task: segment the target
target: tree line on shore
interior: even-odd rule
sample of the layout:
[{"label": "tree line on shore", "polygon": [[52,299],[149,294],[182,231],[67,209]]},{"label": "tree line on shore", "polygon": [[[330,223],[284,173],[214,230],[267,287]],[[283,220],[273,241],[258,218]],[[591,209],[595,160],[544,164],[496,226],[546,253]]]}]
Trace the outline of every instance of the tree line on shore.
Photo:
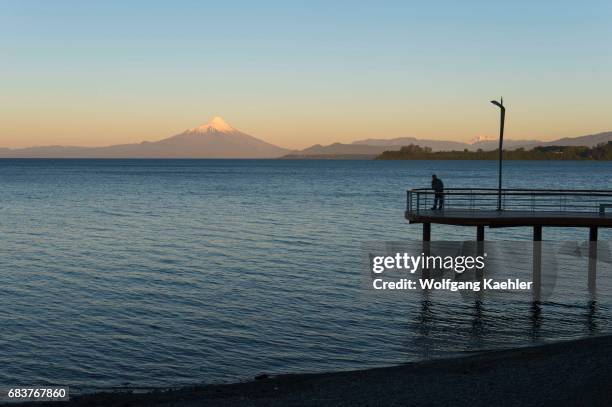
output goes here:
[{"label": "tree line on shore", "polygon": [[[601,143],[594,147],[576,146],[540,146],[527,150],[523,148],[503,151],[503,156],[505,160],[612,160],[612,140],[607,143]],[[497,160],[499,156],[499,149],[484,152],[481,148],[476,151],[469,151],[466,149],[462,151],[443,151],[433,152],[431,148],[411,144],[396,151],[385,151],[375,159],[386,160]]]}]

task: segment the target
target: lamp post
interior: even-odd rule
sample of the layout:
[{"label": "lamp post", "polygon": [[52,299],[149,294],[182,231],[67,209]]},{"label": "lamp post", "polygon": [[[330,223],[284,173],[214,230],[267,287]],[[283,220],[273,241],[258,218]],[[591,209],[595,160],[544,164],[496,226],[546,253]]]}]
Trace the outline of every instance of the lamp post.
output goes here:
[{"label": "lamp post", "polygon": [[505,116],[505,108],[503,105],[503,96],[498,103],[494,100],[490,102],[500,108],[500,125],[499,148],[499,158],[498,181],[498,197],[497,210],[500,211],[502,210],[502,201],[501,197],[502,191],[502,177],[503,143],[504,128]]}]

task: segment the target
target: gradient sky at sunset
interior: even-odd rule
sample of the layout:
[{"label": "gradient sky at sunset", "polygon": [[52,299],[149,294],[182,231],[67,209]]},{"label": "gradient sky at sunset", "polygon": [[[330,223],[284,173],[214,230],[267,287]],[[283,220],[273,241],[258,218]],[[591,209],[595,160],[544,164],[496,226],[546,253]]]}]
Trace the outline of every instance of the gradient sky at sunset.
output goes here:
[{"label": "gradient sky at sunset", "polygon": [[355,1],[245,2],[235,1],[53,1],[3,0],[0,4],[0,147],[15,147],[56,144],[93,146],[158,140],[207,121],[218,114],[236,128],[283,147],[296,148],[369,137],[388,138],[406,136],[468,140],[476,136],[496,136],[498,115],[489,100],[503,95],[508,107],[507,137],[550,139],[612,130],[612,1],[467,1],[463,2]]}]

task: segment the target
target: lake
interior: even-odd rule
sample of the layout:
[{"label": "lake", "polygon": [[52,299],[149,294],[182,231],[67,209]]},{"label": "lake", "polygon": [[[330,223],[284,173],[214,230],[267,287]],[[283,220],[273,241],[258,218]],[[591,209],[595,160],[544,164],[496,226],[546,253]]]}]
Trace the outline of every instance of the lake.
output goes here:
[{"label": "lake", "polygon": [[[431,173],[436,173],[448,187],[497,187],[496,161],[319,161],[249,160],[0,160],[0,385],[67,384],[76,392],[115,387],[166,387],[186,384],[245,380],[261,373],[315,372],[366,368],[472,352],[611,333],[610,263],[600,263],[596,301],[586,293],[586,274],[565,278],[561,289],[537,307],[528,300],[515,301],[498,298],[478,305],[452,297],[376,296],[364,293],[361,257],[363,243],[421,239],[421,228],[403,220],[407,188],[429,187]],[[505,188],[612,189],[612,162],[513,161],[505,163]],[[433,240],[474,240],[474,229],[433,225]],[[544,240],[583,241],[589,237],[586,229],[544,228]],[[487,230],[487,240],[531,240],[529,228]],[[600,241],[610,240],[611,231],[600,230]]]}]

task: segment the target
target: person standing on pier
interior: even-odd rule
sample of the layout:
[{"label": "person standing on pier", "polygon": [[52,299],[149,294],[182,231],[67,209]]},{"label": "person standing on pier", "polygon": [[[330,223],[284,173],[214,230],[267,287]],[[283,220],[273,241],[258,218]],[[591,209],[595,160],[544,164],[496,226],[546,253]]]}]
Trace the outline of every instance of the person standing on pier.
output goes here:
[{"label": "person standing on pier", "polygon": [[444,185],[441,179],[439,179],[434,173],[432,176],[432,186],[431,186],[435,193],[434,198],[434,203],[432,209],[433,210],[437,209],[442,210],[444,205]]}]

